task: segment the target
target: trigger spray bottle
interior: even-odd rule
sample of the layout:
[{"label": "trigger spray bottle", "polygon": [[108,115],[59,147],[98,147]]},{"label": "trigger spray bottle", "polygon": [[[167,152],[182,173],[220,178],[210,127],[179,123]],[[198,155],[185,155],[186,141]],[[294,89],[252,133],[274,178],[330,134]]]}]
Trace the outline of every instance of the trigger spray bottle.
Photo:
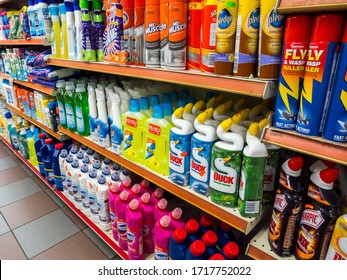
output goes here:
[{"label": "trigger spray bottle", "polygon": [[97,99],[98,117],[97,125],[98,137],[98,141],[99,145],[105,148],[111,147],[110,146],[110,137],[108,120],[107,115],[106,103],[104,90],[100,88],[95,89]]}]

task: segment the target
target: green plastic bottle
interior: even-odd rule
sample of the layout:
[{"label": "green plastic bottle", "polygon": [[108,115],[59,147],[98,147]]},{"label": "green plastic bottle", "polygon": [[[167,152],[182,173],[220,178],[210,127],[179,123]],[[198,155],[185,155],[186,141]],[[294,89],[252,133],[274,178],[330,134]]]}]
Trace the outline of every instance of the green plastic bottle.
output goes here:
[{"label": "green plastic bottle", "polygon": [[75,132],[76,130],[76,123],[75,104],[74,100],[75,92],[75,87],[73,82],[68,82],[67,81],[64,95],[65,107],[67,126],[67,128],[71,131]]},{"label": "green plastic bottle", "polygon": [[74,99],[75,103],[76,123],[76,129],[78,133],[79,134],[83,136],[89,136],[90,134],[89,119],[88,120],[89,111],[88,98],[88,94],[85,88],[84,84],[78,84],[76,90],[75,98]]},{"label": "green plastic bottle", "polygon": [[56,96],[58,105],[59,115],[60,125],[65,128],[67,127],[66,115],[65,108],[65,102],[64,98],[65,88],[66,85],[64,80],[58,80],[57,84],[56,85],[57,89],[56,92]]},{"label": "green plastic bottle", "polygon": [[29,160],[29,153],[28,144],[26,136],[26,132],[25,128],[21,128],[20,130],[19,143],[19,150],[22,155],[25,159]]}]

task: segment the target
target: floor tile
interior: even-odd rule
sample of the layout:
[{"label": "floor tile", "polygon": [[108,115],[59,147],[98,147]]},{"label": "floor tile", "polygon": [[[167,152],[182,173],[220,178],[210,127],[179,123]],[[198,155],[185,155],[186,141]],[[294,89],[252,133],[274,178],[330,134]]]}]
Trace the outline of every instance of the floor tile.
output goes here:
[{"label": "floor tile", "polygon": [[28,259],[30,259],[64,240],[69,237],[78,232],[80,230],[73,223],[65,214],[62,210],[59,209],[35,220],[16,229],[12,231],[26,255]]},{"label": "floor tile", "polygon": [[21,163],[20,166],[30,177],[35,176],[37,175],[24,163]]},{"label": "floor tile", "polygon": [[0,188],[0,207],[2,207],[6,205],[14,202],[23,198],[31,195],[37,192],[41,191],[41,190],[33,180],[29,177],[26,178],[21,180],[7,185]]},{"label": "floor tile", "polygon": [[35,176],[32,177],[32,178],[35,182],[41,189],[45,190],[49,189],[49,187],[40,177],[35,175]]},{"label": "floor tile", "polygon": [[1,247],[0,254],[0,259],[3,260],[25,260],[27,259],[24,253],[15,238],[11,232],[6,233],[0,236],[0,249]]},{"label": "floor tile", "polygon": [[0,147],[0,158],[6,157],[10,155],[9,154],[4,148],[5,147]]},{"label": "floor tile", "polygon": [[50,189],[45,190],[46,193],[58,206],[60,208],[66,205],[65,202],[60,199],[61,198],[57,196],[55,192]]},{"label": "floor tile", "polygon": [[9,225],[7,223],[3,216],[3,215],[0,214],[0,235],[1,235],[8,232],[9,231],[10,231]]},{"label": "floor tile", "polygon": [[108,259],[97,247],[83,232],[80,232],[66,239],[58,244],[38,255],[31,259],[35,260],[106,260]]},{"label": "floor tile", "polygon": [[11,229],[14,229],[36,219],[53,211],[59,208],[46,193],[42,191],[39,192],[1,208],[0,209],[7,222]]},{"label": "floor tile", "polygon": [[116,252],[107,245],[93,230],[88,227],[84,230],[83,231],[91,240],[108,258],[108,259],[112,259],[113,258],[117,255]]},{"label": "floor tile", "polygon": [[19,165],[12,167],[2,171],[0,171],[0,179],[1,177],[0,183],[0,187],[23,179],[27,177],[28,177],[28,175]]},{"label": "floor tile", "polygon": [[70,219],[77,225],[80,230],[82,230],[88,227],[86,223],[71,210],[68,206],[65,206],[60,209],[63,210],[65,214],[67,214]]},{"label": "floor tile", "polygon": [[1,158],[0,159],[0,171],[5,170],[7,169],[18,165],[16,161],[10,156],[5,157]]}]

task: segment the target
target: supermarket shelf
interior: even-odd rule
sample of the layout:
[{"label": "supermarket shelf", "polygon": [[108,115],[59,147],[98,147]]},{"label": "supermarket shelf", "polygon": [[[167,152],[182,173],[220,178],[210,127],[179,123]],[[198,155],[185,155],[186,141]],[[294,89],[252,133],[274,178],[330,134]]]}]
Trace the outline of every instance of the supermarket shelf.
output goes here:
[{"label": "supermarket shelf", "polygon": [[11,40],[0,40],[0,46],[21,46],[26,45],[50,46],[51,44],[52,43],[43,38],[34,38],[30,40],[19,39]]},{"label": "supermarket shelf", "polygon": [[327,160],[344,165],[347,165],[347,145],[345,144],[330,141],[326,140],[321,137],[311,137],[300,134],[295,131],[291,131],[279,129],[274,127],[268,127],[263,130],[262,139],[263,142],[273,144],[284,148]]},{"label": "supermarket shelf", "polygon": [[280,257],[275,253],[272,250],[269,244],[268,237],[268,224],[267,222],[265,226],[260,230],[257,233],[247,246],[245,254],[254,259],[259,260],[295,260],[295,256],[287,257]]},{"label": "supermarket shelf", "polygon": [[135,173],[150,181],[194,206],[231,225],[247,235],[268,213],[267,207],[264,207],[262,215],[257,218],[242,217],[237,208],[231,208],[220,206],[214,203],[207,197],[199,194],[188,187],[184,188],[175,184],[167,177],[154,172],[139,164],[132,162],[121,156],[115,154],[109,149],[105,149],[89,139],[81,136],[64,128],[60,127],[59,131],[69,136],[78,142],[84,144],[92,149],[116,162]]},{"label": "supermarket shelf", "polygon": [[9,75],[2,72],[0,72],[0,78],[9,80],[10,78],[10,76]]},{"label": "supermarket shelf", "polygon": [[27,119],[29,122],[40,128],[45,131],[50,135],[61,141],[63,141],[70,138],[70,137],[61,133],[57,132],[55,132],[49,128],[38,121],[30,117],[23,112],[17,108],[9,104],[6,104],[7,108],[23,118]]},{"label": "supermarket shelf", "polygon": [[34,166],[20,154],[17,150],[13,149],[13,148],[9,142],[0,135],[0,138],[7,146],[10,149],[44,182],[70,209],[90,227],[100,238],[104,240],[107,245],[111,248],[122,258],[127,260],[129,255],[119,247],[117,242],[113,239],[111,230],[107,231],[102,230],[99,226],[89,219],[85,214],[75,207],[75,206],[64,194],[48,183],[46,179],[41,175],[38,169]]},{"label": "supermarket shelf", "polygon": [[275,92],[276,82],[263,80],[221,76],[209,73],[209,74],[193,70],[179,71],[175,71],[134,66],[122,65],[114,63],[98,62],[90,62],[76,61],[61,59],[50,58],[47,64],[57,66],[80,69],[110,74],[114,74],[131,77],[178,84],[182,85],[208,89],[239,94],[266,99],[275,96]]},{"label": "supermarket shelf", "polygon": [[343,11],[347,11],[347,2],[344,0],[294,0],[296,1],[290,0],[281,0],[277,8],[277,12],[284,14],[294,13],[321,12]]}]

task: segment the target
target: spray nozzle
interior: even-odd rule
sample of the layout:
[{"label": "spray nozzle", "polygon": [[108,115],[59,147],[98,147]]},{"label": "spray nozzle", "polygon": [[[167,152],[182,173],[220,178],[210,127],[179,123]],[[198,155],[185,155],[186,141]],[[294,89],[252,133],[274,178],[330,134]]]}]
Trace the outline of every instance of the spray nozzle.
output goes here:
[{"label": "spray nozzle", "polygon": [[231,127],[233,122],[231,118],[229,118],[227,119],[222,122],[221,122],[220,126],[224,131],[228,131]]},{"label": "spray nozzle", "polygon": [[205,121],[211,118],[213,114],[213,108],[209,108],[207,109],[203,112],[198,115],[197,120],[198,122],[202,124],[206,122]]},{"label": "spray nozzle", "polygon": [[193,103],[190,103],[186,104],[184,108],[184,112],[191,114],[192,112],[193,107]]},{"label": "spray nozzle", "polygon": [[179,119],[182,118],[184,110],[184,108],[182,107],[179,108],[174,111],[174,116]]}]

